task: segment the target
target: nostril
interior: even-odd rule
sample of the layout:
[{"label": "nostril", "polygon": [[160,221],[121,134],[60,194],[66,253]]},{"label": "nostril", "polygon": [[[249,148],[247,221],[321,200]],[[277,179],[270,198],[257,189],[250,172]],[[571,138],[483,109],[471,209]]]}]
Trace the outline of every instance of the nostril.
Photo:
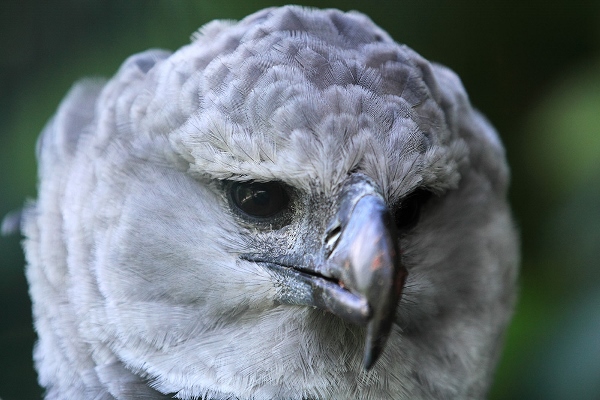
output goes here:
[{"label": "nostril", "polygon": [[327,253],[328,257],[335,248],[339,240],[339,238],[341,234],[341,227],[340,225],[336,225],[336,226],[329,230],[326,235],[325,240],[325,246]]}]

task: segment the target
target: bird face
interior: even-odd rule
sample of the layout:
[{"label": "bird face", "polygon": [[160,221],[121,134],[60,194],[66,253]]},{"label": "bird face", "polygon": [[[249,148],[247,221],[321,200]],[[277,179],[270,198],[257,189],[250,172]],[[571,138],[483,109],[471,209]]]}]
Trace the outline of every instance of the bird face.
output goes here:
[{"label": "bird face", "polygon": [[[308,203],[308,207],[297,205],[299,220],[291,229],[300,233],[310,227],[308,232],[293,236],[291,246],[283,247],[279,244],[274,245],[269,235],[254,246],[256,252],[242,255],[244,259],[262,264],[273,271],[274,278],[280,286],[278,300],[286,304],[312,306],[328,311],[348,321],[369,326],[364,359],[365,367],[370,368],[379,356],[389,332],[406,273],[400,262],[397,234],[388,209],[383,198],[372,181],[362,174],[353,174],[337,196],[336,201],[313,199],[297,203]],[[252,223],[269,223],[268,228],[272,229],[271,217],[275,225],[293,211],[289,206],[289,196],[282,184],[272,183],[234,183],[230,189],[233,208],[239,210],[242,217]],[[329,223],[325,224],[314,221],[315,213],[309,211],[319,208],[326,212],[332,208],[337,212],[329,218]],[[333,205],[339,204],[336,211]]]},{"label": "bird face", "polygon": [[40,140],[40,195],[26,222],[28,271],[40,339],[37,354],[41,382],[59,398],[66,393],[105,394],[124,399],[133,392],[152,398],[167,394],[183,398],[481,398],[485,393],[512,305],[517,249],[505,195],[508,178],[502,147],[490,125],[472,108],[456,76],[395,42],[363,15],[287,7],[262,11],[236,24],[216,22],[204,27],[191,44],[172,54],[154,51],[132,56],[104,87],[82,84],[73,90]]}]

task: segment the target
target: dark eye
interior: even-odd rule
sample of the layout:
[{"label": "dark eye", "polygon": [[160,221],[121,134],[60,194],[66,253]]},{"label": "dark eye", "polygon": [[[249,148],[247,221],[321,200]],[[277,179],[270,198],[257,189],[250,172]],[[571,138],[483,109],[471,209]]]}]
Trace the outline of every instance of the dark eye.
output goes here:
[{"label": "dark eye", "polygon": [[396,226],[400,232],[413,228],[418,222],[422,205],[426,203],[429,198],[431,197],[432,193],[423,189],[418,189],[406,196],[396,208],[395,215],[395,220]]},{"label": "dark eye", "polygon": [[285,185],[280,182],[233,182],[229,188],[231,203],[241,212],[246,215],[256,219],[268,219],[276,216],[288,208],[290,201]]}]

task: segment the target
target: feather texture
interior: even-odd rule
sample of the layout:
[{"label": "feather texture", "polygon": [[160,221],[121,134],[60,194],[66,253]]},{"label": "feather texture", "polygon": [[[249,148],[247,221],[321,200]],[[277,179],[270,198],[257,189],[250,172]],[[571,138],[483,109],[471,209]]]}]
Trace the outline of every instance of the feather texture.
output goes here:
[{"label": "feather texture", "polygon": [[[38,200],[25,210],[23,226],[29,283],[39,341],[35,349],[36,368],[47,399],[116,399],[173,397],[184,399],[356,398],[371,399],[481,399],[488,389],[514,301],[518,246],[506,198],[509,175],[502,145],[493,128],[471,105],[457,75],[441,65],[431,64],[406,46],[399,45],[361,13],[287,7],[266,9],[237,22],[212,21],[193,36],[193,42],[172,54],[155,49],[130,57],[108,82],[86,80],[74,85],[38,141],[39,175]],[[335,197],[348,176],[358,170],[376,182],[388,204],[394,204],[419,186],[436,194],[425,206],[418,227],[401,238],[402,260],[410,272],[388,344],[379,362],[369,372],[360,368],[364,330],[317,309],[279,303],[278,284],[266,268],[238,256],[264,245],[309,253],[306,243],[322,231]],[[232,212],[219,181],[282,181],[302,194],[291,225],[267,233],[241,223]]]}]

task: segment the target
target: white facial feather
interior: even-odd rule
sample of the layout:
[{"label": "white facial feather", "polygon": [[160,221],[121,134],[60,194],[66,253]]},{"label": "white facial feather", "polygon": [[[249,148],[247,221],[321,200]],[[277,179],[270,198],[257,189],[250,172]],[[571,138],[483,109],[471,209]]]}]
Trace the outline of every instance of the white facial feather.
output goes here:
[{"label": "white facial feather", "polygon": [[[35,352],[36,365],[48,399],[80,398],[241,398],[480,399],[487,391],[513,304],[518,248],[506,199],[508,172],[501,143],[492,127],[471,106],[458,78],[445,67],[430,64],[409,48],[398,44],[360,13],[287,7],[262,10],[237,23],[218,21],[206,25],[194,37],[193,42],[174,53],[153,50],[130,57],[109,82],[83,81],[74,87],[44,131],[38,145],[40,183],[38,200],[27,208],[24,225],[27,271],[39,340]],[[410,272],[390,339],[378,363],[368,373],[360,367],[365,331],[321,310],[277,303],[277,284],[268,270],[238,256],[253,249],[253,228],[241,224],[231,211],[219,180],[282,181],[299,190],[323,198],[334,195],[350,173],[359,171],[373,179],[391,204],[419,186],[435,192],[414,232],[401,238],[402,260]],[[302,237],[292,226],[281,230],[281,245],[302,249]]]}]

